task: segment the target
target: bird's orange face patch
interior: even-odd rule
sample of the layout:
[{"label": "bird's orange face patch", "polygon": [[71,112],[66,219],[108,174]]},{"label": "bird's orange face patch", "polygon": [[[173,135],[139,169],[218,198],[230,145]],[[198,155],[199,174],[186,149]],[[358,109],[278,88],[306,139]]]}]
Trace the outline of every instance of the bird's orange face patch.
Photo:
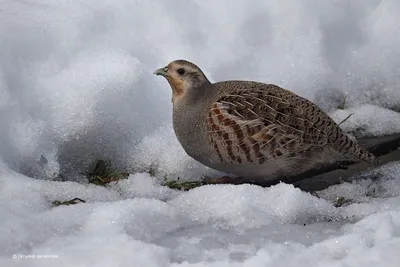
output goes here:
[{"label": "bird's orange face patch", "polygon": [[167,66],[168,70],[168,75],[166,78],[170,85],[172,89],[172,102],[174,103],[182,97],[185,93],[187,89],[188,85],[186,81],[180,77],[177,73],[177,69],[181,67],[180,66],[173,63],[171,63]]},{"label": "bird's orange face patch", "polygon": [[180,98],[181,97],[182,97],[185,92],[185,90],[186,86],[184,81],[172,75],[167,77],[167,81],[168,81],[172,89],[172,102],[174,102]]}]

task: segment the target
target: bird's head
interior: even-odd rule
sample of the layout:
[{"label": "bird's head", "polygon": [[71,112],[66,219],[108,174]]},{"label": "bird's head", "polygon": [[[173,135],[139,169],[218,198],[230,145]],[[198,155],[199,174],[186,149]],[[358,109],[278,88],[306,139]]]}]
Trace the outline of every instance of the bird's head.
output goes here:
[{"label": "bird's head", "polygon": [[175,104],[181,100],[197,94],[199,90],[205,86],[211,84],[207,78],[204,74],[199,67],[192,63],[184,60],[175,60],[170,63],[165,67],[156,70],[154,74],[163,76],[169,83],[172,89],[172,102]]}]

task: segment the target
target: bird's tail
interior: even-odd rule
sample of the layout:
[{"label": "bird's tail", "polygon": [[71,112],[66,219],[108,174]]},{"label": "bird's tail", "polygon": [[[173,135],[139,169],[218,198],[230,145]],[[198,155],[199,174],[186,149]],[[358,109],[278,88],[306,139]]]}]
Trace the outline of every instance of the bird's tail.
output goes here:
[{"label": "bird's tail", "polygon": [[376,156],[359,145],[356,141],[352,139],[344,132],[342,132],[340,137],[336,140],[340,140],[341,141],[337,144],[337,148],[341,153],[346,154],[356,159],[361,160],[366,162],[370,165],[375,166],[379,165],[379,160]]}]

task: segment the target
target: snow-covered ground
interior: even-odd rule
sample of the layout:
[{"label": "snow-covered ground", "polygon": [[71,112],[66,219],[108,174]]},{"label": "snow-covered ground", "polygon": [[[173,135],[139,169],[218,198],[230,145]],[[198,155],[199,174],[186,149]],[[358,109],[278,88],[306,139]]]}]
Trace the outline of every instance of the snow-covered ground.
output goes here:
[{"label": "snow-covered ground", "polygon": [[[165,80],[155,77],[151,72],[175,59],[184,58],[198,64],[212,81],[231,79],[248,79],[278,84],[314,101],[339,122],[352,112],[354,115],[341,126],[349,131],[357,131],[364,135],[400,133],[400,2],[396,0],[285,0],[277,1],[217,0],[147,0],[0,0],[0,266],[287,266],[400,266],[400,162],[391,163],[374,172],[375,181],[370,179],[330,187],[314,196],[285,183],[267,188],[247,185],[233,186],[226,185],[204,186],[184,193],[160,186],[162,176],[196,179],[214,172],[190,159],[178,144],[171,127],[171,91]],[[129,178],[107,188],[86,183],[82,174],[95,159],[111,159],[115,166],[132,172]],[[76,196],[87,201],[78,205],[52,207],[53,200],[68,200]],[[151,166],[160,171],[158,178],[139,172]],[[334,204],[339,196],[351,201],[337,208]],[[345,110],[337,110],[346,95]],[[37,259],[45,254],[52,259]]]}]

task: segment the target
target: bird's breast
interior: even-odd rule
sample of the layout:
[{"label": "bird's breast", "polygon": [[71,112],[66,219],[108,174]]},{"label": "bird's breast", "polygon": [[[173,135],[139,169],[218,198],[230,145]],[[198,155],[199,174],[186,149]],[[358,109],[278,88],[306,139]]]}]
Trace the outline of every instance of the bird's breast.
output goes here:
[{"label": "bird's breast", "polygon": [[190,109],[180,110],[176,110],[174,107],[173,118],[173,127],[177,138],[179,142],[188,155],[200,162],[208,166],[208,162],[213,158],[212,152],[208,145],[209,143],[207,140],[208,136],[207,135],[208,132],[205,117],[195,111]]}]

